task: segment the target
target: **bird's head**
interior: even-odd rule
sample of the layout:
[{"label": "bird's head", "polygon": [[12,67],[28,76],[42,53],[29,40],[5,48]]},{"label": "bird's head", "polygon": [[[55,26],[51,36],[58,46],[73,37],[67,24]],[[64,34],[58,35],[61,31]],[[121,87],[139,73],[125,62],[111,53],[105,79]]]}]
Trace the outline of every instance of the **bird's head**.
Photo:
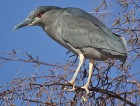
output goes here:
[{"label": "bird's head", "polygon": [[23,27],[26,26],[32,26],[37,25],[41,26],[43,24],[42,21],[44,17],[44,15],[47,15],[45,13],[53,9],[59,9],[59,7],[53,6],[43,6],[39,7],[35,9],[33,9],[25,20],[19,24],[14,27],[14,29],[18,29]]}]

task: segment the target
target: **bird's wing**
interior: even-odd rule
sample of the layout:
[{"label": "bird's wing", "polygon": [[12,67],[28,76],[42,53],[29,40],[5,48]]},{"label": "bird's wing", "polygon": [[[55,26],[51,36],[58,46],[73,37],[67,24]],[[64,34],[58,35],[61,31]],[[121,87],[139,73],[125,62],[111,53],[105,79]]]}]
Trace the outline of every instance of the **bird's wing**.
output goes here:
[{"label": "bird's wing", "polygon": [[76,16],[84,18],[92,23],[100,28],[105,34],[113,39],[115,39],[119,40],[119,38],[113,34],[111,30],[102,23],[99,19],[88,13],[83,10],[82,10],[78,8],[74,8],[68,7],[70,8],[66,8],[67,13],[73,16]]},{"label": "bird's wing", "polygon": [[[78,48],[88,47],[95,48],[99,49],[112,54],[113,55],[121,55],[126,54],[126,52],[123,46],[125,46],[121,43],[121,39],[118,37],[114,35],[108,35],[108,33],[107,33],[98,26],[99,24],[97,25],[95,24],[84,16],[75,15],[67,13],[68,14],[63,14],[60,18],[58,22],[59,22],[59,36],[66,42],[72,45],[73,47]],[[100,24],[102,24],[99,20]],[[109,32],[109,34],[111,33],[113,32]],[[114,37],[111,37],[112,36]]]}]

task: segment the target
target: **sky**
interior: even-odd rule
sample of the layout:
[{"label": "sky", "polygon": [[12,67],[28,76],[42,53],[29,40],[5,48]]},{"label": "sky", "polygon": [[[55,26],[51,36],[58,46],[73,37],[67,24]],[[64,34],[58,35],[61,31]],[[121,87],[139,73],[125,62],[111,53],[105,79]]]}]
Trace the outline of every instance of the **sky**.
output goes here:
[{"label": "sky", "polygon": [[[48,63],[65,64],[66,60],[68,60],[69,56],[70,55],[65,55],[68,50],[61,46],[50,38],[44,32],[41,28],[36,26],[34,27],[27,27],[14,31],[11,29],[15,28],[13,27],[23,21],[31,10],[39,6],[43,6],[47,5],[50,6],[71,7],[77,7],[89,12],[97,5],[98,5],[98,0],[96,3],[91,0],[41,0],[1,0],[0,7],[0,13],[1,11],[0,20],[0,33],[1,31],[0,38],[0,56],[5,56],[1,53],[5,52],[9,52],[13,50],[12,49],[23,52],[27,52],[33,55],[34,56],[38,55],[40,60],[48,62]],[[12,80],[14,78],[18,71],[20,71],[21,77],[34,73],[34,70],[30,70],[27,68],[31,66],[26,65],[26,67],[24,70],[24,63],[12,62],[7,62],[9,63],[0,64],[0,85]],[[138,69],[138,65],[136,64],[134,69]],[[19,69],[23,68],[22,69],[22,70]]]}]

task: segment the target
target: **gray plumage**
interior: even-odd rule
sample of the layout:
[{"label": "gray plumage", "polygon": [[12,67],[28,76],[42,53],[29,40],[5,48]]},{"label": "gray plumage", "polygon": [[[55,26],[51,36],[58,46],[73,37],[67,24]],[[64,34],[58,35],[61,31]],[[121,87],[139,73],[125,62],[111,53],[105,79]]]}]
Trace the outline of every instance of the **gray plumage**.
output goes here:
[{"label": "gray plumage", "polygon": [[[28,17],[31,19],[35,18],[37,13],[47,14],[45,18],[38,23],[38,25],[40,25],[50,36],[52,38],[63,46],[67,48],[71,51],[77,54],[78,54],[76,50],[72,49],[74,48],[79,50],[88,58],[92,58],[96,60],[105,60],[109,58],[116,58],[122,60],[120,61],[125,61],[127,56],[127,49],[125,41],[123,37],[118,36],[111,32],[111,30],[107,28],[104,24],[95,17],[90,14],[89,14],[83,10],[76,8],[68,7],[70,8],[63,8],[52,6],[42,6],[40,7],[35,9],[30,13]],[[44,27],[47,26],[48,28]],[[45,23],[46,25],[43,24]]]},{"label": "gray plumage", "polygon": [[88,58],[90,60],[89,67],[89,76],[87,82],[82,88],[86,90],[87,94],[89,93],[88,87],[90,82],[91,76],[92,73],[94,60],[98,60],[102,61],[111,58],[115,58],[125,62],[125,61],[127,57],[127,49],[126,42],[124,38],[120,36],[115,34],[109,29],[99,20],[95,17],[81,9],[69,7],[70,8],[62,8],[54,6],[41,6],[31,11],[28,18],[14,28],[17,29],[26,26],[32,26],[36,25],[41,26],[44,31],[53,39],[60,44],[69,50],[80,56],[79,57],[80,61],[75,73],[72,79],[69,83],[73,85],[73,89],[75,89],[75,82],[77,74],[84,61],[85,58]]},{"label": "gray plumage", "polygon": [[[67,8],[63,14],[66,14],[61,16],[58,22],[59,23],[60,31],[61,29],[59,36],[67,43],[68,43],[77,49],[79,49],[84,53],[86,57],[92,58],[98,60],[104,60],[104,59],[120,56],[117,58],[123,61],[124,60],[125,62],[127,51],[124,39],[123,41],[119,36],[117,36],[110,31],[103,23],[96,18],[91,15],[80,9],[74,8]],[[94,52],[97,52],[97,54],[94,54]],[[99,56],[95,56],[95,55],[97,55]],[[98,54],[99,51],[99,55]]]},{"label": "gray plumage", "polygon": [[[68,7],[70,8],[63,8],[52,6],[42,6],[40,7],[35,9],[30,13],[28,17],[32,19],[35,18],[36,14],[39,13],[45,14],[49,14],[46,20],[42,20],[42,22],[48,20],[48,24],[46,23],[45,22],[46,25],[51,24],[55,24],[55,25],[50,31],[50,28],[48,32],[47,28],[46,30],[43,24],[40,24],[40,25],[52,38],[65,47],[69,49],[77,54],[77,52],[67,45],[70,45],[76,49],[78,49],[84,53],[87,58],[92,58],[98,60],[104,60],[110,58],[114,58],[114,57],[119,59],[124,62],[127,56],[127,49],[126,44],[124,38],[117,36],[110,31],[104,24],[95,17],[90,14],[89,14],[83,10],[76,8]],[[55,32],[50,32],[53,31]],[[53,17],[53,21],[52,19]]]}]

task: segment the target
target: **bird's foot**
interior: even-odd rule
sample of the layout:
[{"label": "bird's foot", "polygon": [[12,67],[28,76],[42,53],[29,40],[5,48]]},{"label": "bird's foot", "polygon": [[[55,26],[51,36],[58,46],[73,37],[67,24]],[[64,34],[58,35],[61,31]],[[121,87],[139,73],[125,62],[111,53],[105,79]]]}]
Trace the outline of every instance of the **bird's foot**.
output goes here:
[{"label": "bird's foot", "polygon": [[64,83],[67,85],[73,86],[72,87],[72,89],[63,88],[65,89],[63,90],[67,90],[69,92],[75,91],[76,90],[75,85],[75,81],[71,80],[71,81]]},{"label": "bird's foot", "polygon": [[87,96],[89,93],[88,85],[87,84],[83,86],[80,88],[85,89],[86,93]]},{"label": "bird's foot", "polygon": [[83,96],[82,95],[82,100],[85,102],[87,102],[87,98]]},{"label": "bird's foot", "polygon": [[72,92],[76,90],[75,86],[74,85],[72,89],[69,89],[66,91],[71,92]]},{"label": "bird's foot", "polygon": [[72,81],[65,82],[65,85],[74,86],[75,85],[75,81],[71,80]]},{"label": "bird's foot", "polygon": [[90,85],[86,84],[80,88],[84,89],[86,92],[86,97],[82,96],[83,101],[86,102],[87,102],[87,97],[89,94],[89,89],[88,88],[89,86]]}]

